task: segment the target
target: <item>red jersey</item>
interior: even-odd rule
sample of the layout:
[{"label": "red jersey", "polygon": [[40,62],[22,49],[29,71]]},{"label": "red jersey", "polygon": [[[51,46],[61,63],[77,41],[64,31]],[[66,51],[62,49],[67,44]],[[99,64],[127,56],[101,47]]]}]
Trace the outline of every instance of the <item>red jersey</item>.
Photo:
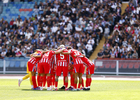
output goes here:
[{"label": "red jersey", "polygon": [[95,64],[89,60],[89,59],[85,57],[81,57],[81,59],[88,67],[92,67],[91,66]]},{"label": "red jersey", "polygon": [[50,50],[50,51],[44,54],[40,62],[43,63],[50,63],[52,60],[52,58],[55,53],[54,51]]},{"label": "red jersey", "polygon": [[[73,59],[74,64],[82,64],[84,62],[80,59],[82,58],[78,58],[83,55],[78,51],[74,49],[70,49],[69,51],[71,54],[71,56]],[[76,56],[76,57],[75,58],[75,56]]]},{"label": "red jersey", "polygon": [[[69,59],[69,55],[64,55],[60,53],[61,54],[56,54],[56,58],[57,66],[62,66],[65,67],[63,66],[67,67],[68,65]],[[67,52],[69,51],[65,49],[63,52]]]},{"label": "red jersey", "polygon": [[42,56],[40,57],[31,57],[28,61],[28,63],[32,64],[33,65],[34,65],[40,61],[43,55],[42,51],[38,51],[33,54],[40,55]]}]

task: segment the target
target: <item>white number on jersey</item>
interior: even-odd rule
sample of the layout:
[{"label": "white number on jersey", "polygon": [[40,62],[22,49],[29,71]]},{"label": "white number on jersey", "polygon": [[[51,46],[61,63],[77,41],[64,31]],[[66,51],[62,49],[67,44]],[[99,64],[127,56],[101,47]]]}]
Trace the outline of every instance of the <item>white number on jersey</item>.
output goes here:
[{"label": "white number on jersey", "polygon": [[64,55],[62,54],[60,54],[60,59],[64,59]]},{"label": "white number on jersey", "polygon": [[49,56],[49,53],[47,53],[45,54],[43,55],[47,57]]},{"label": "white number on jersey", "polygon": [[78,52],[74,52],[76,56],[80,55],[80,53]]}]

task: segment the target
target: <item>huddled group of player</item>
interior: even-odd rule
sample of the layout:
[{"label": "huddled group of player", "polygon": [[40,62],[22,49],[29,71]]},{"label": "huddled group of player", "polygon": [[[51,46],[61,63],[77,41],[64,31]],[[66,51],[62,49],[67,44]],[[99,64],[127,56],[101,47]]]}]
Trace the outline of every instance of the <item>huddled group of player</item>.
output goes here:
[{"label": "huddled group of player", "polygon": [[[33,90],[43,90],[46,86],[45,86],[47,81],[47,91],[48,90],[53,90],[57,91],[58,89],[58,79],[62,72],[63,72],[63,78],[64,86],[63,86],[59,89],[71,90],[75,91],[80,90],[90,90],[91,81],[92,81],[91,75],[94,74],[94,64],[80,52],[79,51],[74,49],[71,47],[70,46],[66,47],[64,45],[60,45],[57,50],[42,50],[38,49],[34,52],[36,53],[31,54],[31,56],[27,63],[27,72],[28,74],[21,79],[19,79],[18,84],[20,87],[21,82],[29,77],[30,77],[30,82]],[[83,73],[84,75],[85,68],[86,66],[86,85],[84,88],[84,81],[82,77]],[[68,89],[68,73],[70,73],[70,86]],[[38,72],[37,77],[37,83],[36,80],[36,72]],[[79,83],[78,83],[78,79],[79,79]],[[77,82],[78,84],[78,88],[77,86]]]}]

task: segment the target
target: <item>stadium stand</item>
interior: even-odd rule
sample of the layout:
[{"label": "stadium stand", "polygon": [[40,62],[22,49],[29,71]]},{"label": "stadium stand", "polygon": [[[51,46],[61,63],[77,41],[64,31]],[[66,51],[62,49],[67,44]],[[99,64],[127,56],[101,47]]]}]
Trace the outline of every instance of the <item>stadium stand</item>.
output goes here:
[{"label": "stadium stand", "polygon": [[[106,36],[111,33],[115,24],[116,24],[115,15],[117,13],[120,15],[121,12],[118,12],[121,6],[121,4],[120,0],[116,2],[108,0],[104,1],[100,0],[98,1],[94,0],[88,1],[89,0],[85,1],[79,0],[81,1],[69,0],[64,1],[62,0],[57,1],[53,0],[34,0],[30,2],[24,1],[26,2],[9,2],[7,6],[3,6],[3,11],[1,15],[0,14],[0,18],[2,18],[0,22],[0,41],[1,46],[0,50],[2,58],[3,57],[7,57],[19,55],[23,57],[27,57],[37,48],[43,48],[41,49],[47,48],[51,49],[52,48],[56,48],[61,44],[63,44],[67,46],[70,45],[74,48],[79,50],[82,49],[82,51],[87,57],[91,57],[90,56],[98,44],[102,37],[105,31],[105,36]],[[112,14],[114,14],[114,16],[112,19]],[[11,51],[14,50],[14,52]],[[118,10],[115,9],[117,8]]]},{"label": "stadium stand", "polygon": [[[106,38],[106,40],[102,50],[99,51],[103,51],[98,53],[98,58],[112,58],[117,59],[119,58],[123,60],[125,59],[130,60],[135,59],[133,60],[138,60],[136,59],[140,58],[140,41],[140,23],[139,25],[140,19],[140,3],[135,4],[134,5],[133,0],[130,0],[130,1],[126,8],[124,13],[118,17],[118,21],[114,28],[111,36]],[[110,56],[105,56],[107,54]]]}]

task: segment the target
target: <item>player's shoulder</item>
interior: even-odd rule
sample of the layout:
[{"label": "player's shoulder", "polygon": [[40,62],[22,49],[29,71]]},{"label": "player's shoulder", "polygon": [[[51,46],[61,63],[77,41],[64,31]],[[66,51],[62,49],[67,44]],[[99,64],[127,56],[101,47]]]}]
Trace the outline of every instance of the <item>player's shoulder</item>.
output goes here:
[{"label": "player's shoulder", "polygon": [[72,49],[68,50],[71,51],[76,51],[78,50]]},{"label": "player's shoulder", "polygon": [[63,52],[68,52],[67,48],[66,50],[65,48]]},{"label": "player's shoulder", "polygon": [[55,53],[55,51],[51,50],[48,52]]}]

